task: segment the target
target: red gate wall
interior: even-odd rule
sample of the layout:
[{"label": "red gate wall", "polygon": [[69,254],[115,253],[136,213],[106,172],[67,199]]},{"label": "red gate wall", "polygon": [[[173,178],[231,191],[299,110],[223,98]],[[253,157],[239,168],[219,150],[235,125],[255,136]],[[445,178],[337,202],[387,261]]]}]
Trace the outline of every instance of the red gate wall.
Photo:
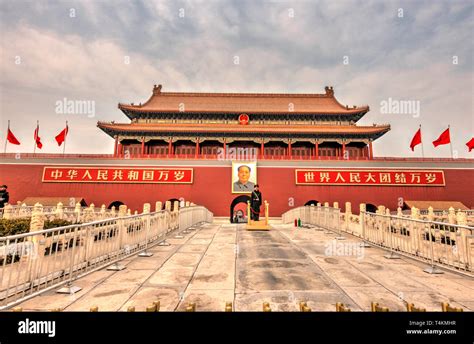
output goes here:
[{"label": "red gate wall", "polygon": [[[131,209],[141,211],[144,202],[151,202],[153,207],[156,200],[164,201],[174,198],[182,198],[207,207],[217,216],[229,216],[229,210],[232,200],[239,195],[231,193],[231,168],[227,166],[179,166],[194,168],[194,183],[189,185],[177,184],[120,184],[42,183],[43,167],[53,165],[0,164],[0,183],[7,184],[10,195],[10,203],[14,204],[30,196],[83,196],[88,204],[93,203],[97,206],[103,204],[107,206],[114,201],[120,201],[128,205]],[[338,201],[342,209],[346,201],[352,202],[352,211],[358,213],[358,203],[371,203],[377,206],[384,205],[392,210],[396,209],[400,197],[410,200],[460,201],[469,207],[474,208],[474,169],[449,169],[435,168],[445,172],[446,186],[440,187],[357,186],[317,186],[295,185],[295,167],[258,167],[258,182],[264,197],[270,204],[270,216],[279,216],[292,207],[303,205],[308,201],[331,202]]]}]

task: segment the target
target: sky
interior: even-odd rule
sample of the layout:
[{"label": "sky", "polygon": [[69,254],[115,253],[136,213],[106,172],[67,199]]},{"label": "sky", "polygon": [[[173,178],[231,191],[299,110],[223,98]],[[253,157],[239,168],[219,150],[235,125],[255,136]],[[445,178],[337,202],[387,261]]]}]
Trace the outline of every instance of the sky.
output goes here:
[{"label": "sky", "polygon": [[[465,144],[474,136],[473,86],[474,3],[468,0],[354,1],[350,0],[306,1],[69,1],[0,0],[0,135],[3,147],[9,119],[11,130],[21,142],[20,146],[8,145],[7,152],[32,152],[34,145],[33,133],[39,120],[43,148],[40,152],[55,153],[63,152],[53,139],[69,122],[66,153],[113,153],[113,140],[96,126],[98,121],[130,122],[117,107],[118,103],[145,102],[150,96],[154,84],[162,84],[164,92],[205,92],[324,93],[324,86],[333,86],[337,100],[350,106],[368,104],[371,110],[359,121],[358,125],[391,124],[391,130],[374,143],[374,156],[421,157],[420,145],[413,153],[409,147],[411,139],[421,124],[425,157],[451,157],[450,145],[433,147],[432,142],[450,125],[454,157],[474,157],[474,150],[469,153]],[[60,105],[88,101],[89,108],[67,113]],[[401,102],[412,105],[406,109],[395,108]]]}]

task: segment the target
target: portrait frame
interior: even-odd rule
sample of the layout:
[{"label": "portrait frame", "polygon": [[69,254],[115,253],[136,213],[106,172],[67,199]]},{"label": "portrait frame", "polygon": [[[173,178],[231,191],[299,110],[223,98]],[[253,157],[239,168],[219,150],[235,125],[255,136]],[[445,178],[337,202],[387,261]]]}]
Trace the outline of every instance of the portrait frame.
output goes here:
[{"label": "portrait frame", "polygon": [[[249,194],[253,191],[255,183],[257,184],[257,161],[236,161],[232,163],[231,191],[234,194]],[[250,171],[249,172],[249,177],[247,183],[242,183],[242,182],[239,176],[239,167],[248,167]],[[248,191],[241,189],[245,186],[239,186],[244,184],[248,186]],[[245,175],[242,176],[245,177]]]}]

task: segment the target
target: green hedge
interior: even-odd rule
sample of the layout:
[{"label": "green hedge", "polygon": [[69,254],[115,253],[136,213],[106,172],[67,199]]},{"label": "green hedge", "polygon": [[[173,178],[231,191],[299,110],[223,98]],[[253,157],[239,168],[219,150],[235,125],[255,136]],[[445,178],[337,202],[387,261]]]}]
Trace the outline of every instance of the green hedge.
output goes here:
[{"label": "green hedge", "polygon": [[[31,219],[29,218],[21,218],[17,219],[0,219],[0,236],[6,236],[25,233],[29,232]],[[72,223],[66,220],[56,219],[51,221],[47,220],[44,223],[44,229],[47,229],[59,227],[71,225]]]},{"label": "green hedge", "polygon": [[25,233],[25,232],[29,232],[31,218],[20,218],[18,219],[1,219],[0,222],[0,236],[6,236]]}]

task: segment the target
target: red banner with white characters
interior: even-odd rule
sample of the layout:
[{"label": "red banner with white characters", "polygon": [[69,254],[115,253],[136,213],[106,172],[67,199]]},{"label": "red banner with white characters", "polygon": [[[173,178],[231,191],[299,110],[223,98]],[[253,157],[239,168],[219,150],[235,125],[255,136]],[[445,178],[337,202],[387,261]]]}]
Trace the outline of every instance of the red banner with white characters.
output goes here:
[{"label": "red banner with white characters", "polygon": [[437,170],[331,170],[295,169],[296,185],[351,185],[402,186],[445,186],[444,172]]},{"label": "red banner with white characters", "polygon": [[74,166],[70,167],[66,167],[62,166],[58,167],[44,167],[42,181],[50,183],[143,183],[159,183],[182,184],[189,184],[193,183],[193,168],[145,168],[123,167],[78,167]]}]

